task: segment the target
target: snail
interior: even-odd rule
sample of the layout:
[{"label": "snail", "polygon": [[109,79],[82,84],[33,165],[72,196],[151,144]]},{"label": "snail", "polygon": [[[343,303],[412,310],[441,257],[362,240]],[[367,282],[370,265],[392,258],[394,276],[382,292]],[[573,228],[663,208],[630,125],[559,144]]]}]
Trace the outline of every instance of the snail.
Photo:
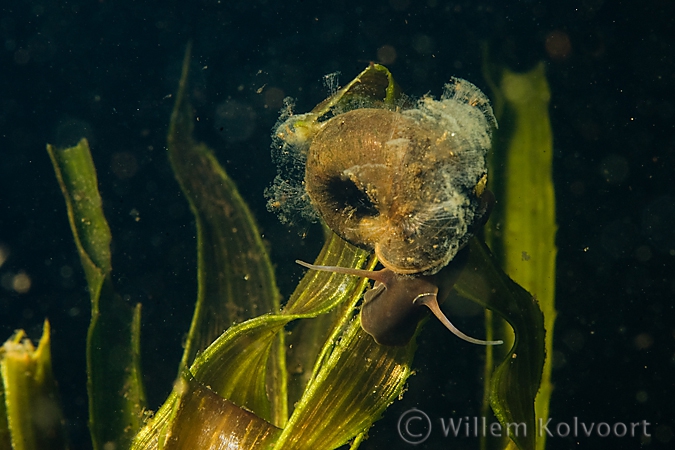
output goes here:
[{"label": "snail", "polygon": [[[467,250],[463,250],[471,236],[487,219],[493,198],[487,188],[486,154],[491,144],[491,132],[496,123],[489,100],[477,87],[465,80],[454,79],[446,86],[440,101],[426,95],[414,105],[388,107],[367,105],[343,111],[334,109],[327,119],[312,113],[288,117],[279,124],[275,133],[283,151],[294,151],[305,171],[299,197],[309,201],[309,209],[323,219],[330,229],[351,244],[373,251],[384,268],[378,272],[339,267],[318,266],[296,261],[309,269],[345,273],[375,280],[374,287],[365,293],[360,317],[362,326],[379,343],[387,345],[406,345],[427,309],[458,337],[475,344],[496,345],[502,341],[483,341],[469,337],[457,329],[441,311],[439,305],[447,296],[463,265]],[[290,185],[277,182],[277,197],[291,193]]]}]

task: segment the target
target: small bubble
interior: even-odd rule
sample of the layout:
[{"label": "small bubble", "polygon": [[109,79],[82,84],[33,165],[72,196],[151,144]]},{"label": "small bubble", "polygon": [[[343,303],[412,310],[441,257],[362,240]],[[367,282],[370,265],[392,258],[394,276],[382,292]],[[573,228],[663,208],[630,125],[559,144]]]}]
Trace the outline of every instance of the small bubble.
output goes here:
[{"label": "small bubble", "polygon": [[119,179],[128,179],[132,177],[137,173],[139,167],[135,155],[130,152],[124,151],[120,152],[117,152],[112,155],[111,162],[111,170]]},{"label": "small bubble", "polygon": [[624,157],[617,155],[609,155],[603,159],[600,165],[600,170],[601,174],[607,183],[614,185],[620,184],[625,180],[629,173],[629,166],[628,161]]},{"label": "small bubble", "polygon": [[140,221],[140,215],[139,211],[135,208],[134,208],[130,211],[129,215],[133,217],[136,222]]},{"label": "small bubble", "polygon": [[585,342],[585,338],[582,332],[578,330],[571,330],[564,334],[562,340],[572,351],[580,351],[584,346]]},{"label": "small bubble", "polygon": [[17,293],[24,294],[30,290],[31,286],[31,279],[26,273],[22,271],[17,274],[13,278],[12,283],[12,287]]},{"label": "small bubble", "polygon": [[18,65],[24,65],[28,63],[30,59],[30,53],[27,49],[19,48],[14,54],[14,62]]},{"label": "small bubble", "polygon": [[639,350],[649,349],[653,344],[653,338],[650,334],[646,333],[641,333],[635,337],[634,342],[635,347]]},{"label": "small bubble", "polygon": [[70,278],[73,274],[73,270],[69,265],[65,265],[60,268],[60,275],[64,278]]},{"label": "small bubble", "polygon": [[283,101],[285,97],[285,93],[282,89],[275,87],[270,87],[264,90],[264,102],[265,108],[269,108],[275,110],[280,109],[283,105]]},{"label": "small bubble", "polygon": [[90,144],[93,140],[93,128],[90,123],[79,119],[67,117],[59,121],[55,131],[55,146],[59,148],[65,148],[75,146],[83,137],[87,139]]},{"label": "small bubble", "polygon": [[394,63],[397,57],[397,53],[395,48],[390,45],[383,45],[382,47],[378,48],[377,53],[377,57],[379,62],[384,65],[390,65]]},{"label": "small bubble", "polygon": [[567,363],[566,357],[564,353],[556,350],[553,352],[552,365],[554,369],[558,369],[564,367]]},{"label": "small bubble", "polygon": [[218,134],[229,142],[240,142],[249,138],[255,130],[257,117],[255,111],[251,105],[235,100],[227,100],[216,107],[214,125],[220,133]]},{"label": "small bubble", "polygon": [[636,393],[636,400],[641,403],[643,403],[647,401],[648,399],[648,395],[646,391],[642,390],[641,390]]},{"label": "small bubble", "polygon": [[9,252],[10,253],[8,248],[1,244],[0,245],[0,267],[3,265],[9,256]]},{"label": "small bubble", "polygon": [[389,3],[392,8],[396,11],[404,11],[408,8],[410,4],[410,0],[389,0]]},{"label": "small bubble", "polygon": [[666,443],[670,442],[673,438],[674,434],[672,429],[669,425],[661,425],[657,426],[655,433],[655,439],[662,443]]},{"label": "small bubble", "polygon": [[545,42],[545,48],[550,58],[556,61],[562,61],[568,58],[572,52],[572,46],[568,34],[559,30],[555,30],[547,35]]},{"label": "small bubble", "polygon": [[638,246],[635,252],[636,259],[641,262],[646,262],[650,260],[652,256],[652,252],[650,247],[646,245]]},{"label": "small bubble", "polygon": [[7,272],[0,277],[0,284],[4,289],[9,291],[13,290],[13,283],[14,273],[10,272]]},{"label": "small bubble", "polygon": [[578,180],[570,184],[570,191],[575,195],[580,196],[584,194],[585,192],[585,185],[582,181]]},{"label": "small bubble", "polygon": [[422,34],[417,34],[413,39],[412,47],[420,54],[425,55],[431,54],[434,50],[434,40],[430,36]]}]

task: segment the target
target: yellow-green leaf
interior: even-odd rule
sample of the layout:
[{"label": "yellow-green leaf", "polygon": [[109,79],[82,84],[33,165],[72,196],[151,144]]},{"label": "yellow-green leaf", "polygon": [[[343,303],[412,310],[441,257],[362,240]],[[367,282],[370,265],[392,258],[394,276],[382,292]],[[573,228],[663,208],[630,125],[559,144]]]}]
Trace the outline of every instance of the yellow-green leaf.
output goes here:
[{"label": "yellow-green leaf", "polygon": [[[495,110],[501,126],[495,136],[494,149],[490,156],[490,186],[498,200],[486,230],[486,239],[505,272],[514,280],[535,296],[544,316],[546,354],[550,356],[552,351],[555,316],[556,229],[555,200],[553,177],[553,139],[549,111],[550,92],[545,73],[545,64],[542,62],[526,73],[516,73],[505,68],[495,69],[489,80],[496,98]],[[547,421],[552,388],[551,379],[552,359],[547,357],[544,364],[540,390],[536,400],[536,417]],[[542,435],[537,441],[537,449],[544,450],[547,436]]]},{"label": "yellow-green leaf", "polygon": [[[273,268],[252,214],[232,181],[207,146],[193,139],[194,115],[189,102],[187,86],[190,58],[189,45],[184,58],[182,75],[171,120],[168,138],[168,156],[175,174],[195,216],[197,232],[198,282],[197,299],[181,367],[191,365],[197,353],[203,351],[231,325],[262,314],[280,311],[280,296],[276,284]],[[271,353],[273,367],[268,377],[262,373],[260,383],[268,383],[269,396],[253,399],[247,397],[247,403],[252,402],[263,417],[282,427],[287,419],[286,375],[283,334],[279,334],[264,350],[266,358]]]},{"label": "yellow-green leaf", "polygon": [[59,450],[67,448],[63,417],[51,365],[50,336],[49,322],[45,321],[42,336],[36,350],[23,331],[19,331],[0,348],[0,364],[1,386],[3,393],[0,412],[4,412],[2,419],[6,419],[6,430],[0,437],[0,448],[19,450]]},{"label": "yellow-green leaf", "polygon": [[91,320],[87,337],[87,383],[89,402],[89,423],[94,449],[99,450],[112,444],[119,448],[128,448],[133,437],[142,425],[142,415],[145,405],[145,398],[140,369],[140,304],[133,307],[122,300],[114,291],[111,278],[110,247],[111,233],[103,213],[95,169],[87,141],[83,138],[76,146],[62,150],[46,145],[66,203],[68,217],[83,268],[86,276],[91,302]]}]

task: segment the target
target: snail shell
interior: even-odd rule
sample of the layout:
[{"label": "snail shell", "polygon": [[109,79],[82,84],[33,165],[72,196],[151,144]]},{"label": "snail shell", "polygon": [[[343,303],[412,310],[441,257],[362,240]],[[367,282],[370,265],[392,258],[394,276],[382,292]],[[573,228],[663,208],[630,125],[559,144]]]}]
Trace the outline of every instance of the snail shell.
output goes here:
[{"label": "snail shell", "polygon": [[448,87],[442,99],[437,101],[427,97],[421,100],[416,108],[402,111],[370,108],[355,109],[333,117],[322,124],[311,140],[305,167],[305,188],[313,205],[330,228],[348,242],[364,248],[373,249],[381,263],[387,268],[398,274],[434,274],[447,265],[468,240],[475,225],[480,224],[487,207],[481,200],[486,180],[486,152],[490,145],[491,129],[496,123],[487,99],[474,85],[463,80],[455,80],[455,84]]}]

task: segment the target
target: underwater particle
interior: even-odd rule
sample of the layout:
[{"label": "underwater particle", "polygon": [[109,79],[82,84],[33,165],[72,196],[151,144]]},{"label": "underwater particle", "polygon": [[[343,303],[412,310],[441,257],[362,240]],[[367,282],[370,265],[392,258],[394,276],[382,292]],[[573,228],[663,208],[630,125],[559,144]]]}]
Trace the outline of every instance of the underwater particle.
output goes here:
[{"label": "underwater particle", "polygon": [[584,182],[580,180],[576,180],[570,184],[570,192],[576,196],[580,196],[584,195],[585,191],[585,186]]},{"label": "underwater particle", "polygon": [[604,251],[612,257],[616,259],[631,255],[635,245],[638,238],[638,232],[637,228],[630,220],[627,216],[626,218],[613,221],[604,226],[600,238],[601,245]]},{"label": "underwater particle", "polygon": [[388,65],[392,64],[396,61],[397,55],[396,49],[390,45],[384,45],[377,49],[377,59],[381,64]]},{"label": "underwater particle", "polygon": [[389,0],[389,3],[393,10],[398,11],[404,11],[408,8],[410,4],[410,0]]},{"label": "underwater particle", "polygon": [[137,159],[133,153],[127,151],[113,152],[110,165],[111,171],[120,179],[128,179],[133,177],[137,172],[139,167]]},{"label": "underwater particle", "polygon": [[5,272],[0,278],[0,284],[4,289],[8,291],[12,291],[13,289],[13,285],[14,273],[12,272]]},{"label": "underwater particle", "polygon": [[14,58],[13,56],[14,62],[18,65],[23,65],[27,64],[30,60],[31,56],[29,50],[24,48],[20,48],[14,52]]},{"label": "underwater particle", "polygon": [[650,348],[653,344],[653,338],[650,334],[646,333],[639,333],[634,339],[634,345],[636,349],[640,350],[644,350]]},{"label": "underwater particle", "polygon": [[675,229],[672,225],[675,221],[675,199],[671,196],[665,195],[657,198],[645,207],[642,213],[642,232],[649,240],[652,245],[657,251],[669,254],[674,255],[673,249],[675,249]]},{"label": "underwater particle", "polygon": [[8,248],[2,244],[0,244],[0,268],[4,264],[9,256],[10,253]]},{"label": "underwater particle", "polygon": [[434,40],[430,36],[423,34],[417,34],[413,39],[412,46],[415,51],[421,55],[428,55],[432,53],[435,48],[435,44]]},{"label": "underwater particle", "polygon": [[650,260],[652,256],[652,252],[650,247],[646,245],[643,245],[636,248],[635,253],[636,259],[640,262],[646,262]]},{"label": "underwater particle", "polygon": [[608,184],[615,185],[621,184],[625,180],[629,173],[629,165],[627,160],[623,156],[611,154],[604,158],[603,159],[600,164],[600,172],[604,179]]},{"label": "underwater particle", "polygon": [[133,217],[134,219],[134,221],[139,222],[140,220],[140,215],[139,211],[135,208],[134,208],[130,211],[129,215]]},{"label": "underwater particle", "polygon": [[59,148],[67,148],[72,147],[78,144],[82,138],[86,138],[90,144],[94,141],[93,129],[90,123],[76,118],[67,117],[61,120],[56,127],[55,134],[55,146]]},{"label": "underwater particle", "polygon": [[649,397],[646,391],[642,390],[641,390],[637,392],[635,397],[637,402],[644,403],[648,400]]},{"label": "underwater particle", "polygon": [[568,348],[574,352],[580,351],[584,346],[585,342],[585,338],[582,332],[575,329],[573,329],[566,332],[562,339],[562,341],[566,344]]},{"label": "underwater particle", "polygon": [[662,443],[669,443],[673,439],[674,435],[672,428],[669,425],[661,424],[656,427],[654,434],[656,440]]},{"label": "underwater particle", "polygon": [[66,279],[71,277],[73,274],[73,270],[71,266],[67,265],[63,265],[60,269],[60,273],[61,277],[66,278]]},{"label": "underwater particle", "polygon": [[553,354],[552,363],[554,369],[559,369],[567,365],[567,362],[566,357],[564,353],[558,350],[554,350]]},{"label": "underwater particle", "polygon": [[14,291],[20,294],[26,294],[30,289],[32,284],[31,279],[27,273],[21,271],[14,276],[12,282],[12,287]]},{"label": "underwater particle", "polygon": [[265,89],[263,95],[265,108],[273,109],[277,110],[283,106],[283,101],[285,97],[285,93],[282,89],[275,87],[270,87]]},{"label": "underwater particle", "polygon": [[257,116],[253,107],[246,103],[235,100],[228,100],[218,105],[215,110],[214,125],[220,136],[227,141],[231,143],[244,141],[250,137],[255,131]]},{"label": "underwater particle", "polygon": [[547,35],[545,41],[545,48],[547,53],[552,60],[558,61],[562,61],[568,58],[572,52],[572,48],[568,33],[560,30],[555,30]]}]

